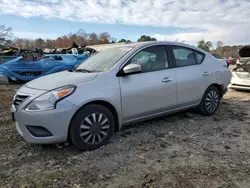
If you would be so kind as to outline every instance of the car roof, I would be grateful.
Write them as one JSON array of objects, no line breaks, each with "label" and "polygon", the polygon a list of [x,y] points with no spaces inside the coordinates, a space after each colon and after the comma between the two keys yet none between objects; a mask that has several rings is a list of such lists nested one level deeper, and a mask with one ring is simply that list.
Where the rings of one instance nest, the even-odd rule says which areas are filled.
[{"label": "car roof", "polygon": [[94,45],[86,46],[86,47],[94,49],[97,51],[101,51],[109,48],[120,47],[133,47],[137,45],[134,43],[127,43],[129,44],[123,43],[114,43],[112,44],[106,44]]},{"label": "car roof", "polygon": [[192,48],[196,49],[197,48],[193,45],[189,45],[185,43],[176,42],[168,41],[150,41],[146,42],[140,42],[134,43],[136,47],[137,46],[146,46],[150,44],[160,45],[163,44],[161,45],[165,44],[170,45],[183,46],[188,48]]},{"label": "car roof", "polygon": [[181,46],[194,49],[202,52],[205,53],[203,50],[199,49],[192,45],[190,45],[183,43],[176,42],[164,41],[149,41],[145,42],[141,42],[125,43],[118,43],[110,44],[94,45],[86,46],[92,48],[98,51],[101,51],[109,48],[120,47],[128,47],[132,48],[137,47],[143,47],[152,44],[159,45],[163,44],[166,45],[174,45]]}]

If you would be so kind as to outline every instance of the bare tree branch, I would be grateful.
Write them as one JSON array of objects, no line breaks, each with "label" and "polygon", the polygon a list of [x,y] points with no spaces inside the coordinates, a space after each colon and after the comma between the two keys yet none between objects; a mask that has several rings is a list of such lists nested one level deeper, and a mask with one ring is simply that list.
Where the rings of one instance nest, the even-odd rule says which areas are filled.
[{"label": "bare tree branch", "polygon": [[7,27],[4,25],[0,25],[0,37],[1,39],[5,39],[5,40],[9,39],[13,37],[12,28],[11,27]]}]

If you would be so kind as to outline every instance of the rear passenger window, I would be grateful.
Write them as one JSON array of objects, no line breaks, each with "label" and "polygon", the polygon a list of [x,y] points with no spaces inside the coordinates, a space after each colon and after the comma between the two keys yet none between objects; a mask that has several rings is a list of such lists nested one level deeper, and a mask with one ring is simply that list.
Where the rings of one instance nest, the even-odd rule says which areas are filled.
[{"label": "rear passenger window", "polygon": [[181,67],[186,66],[194,65],[196,64],[196,60],[193,50],[186,48],[181,47],[177,47],[173,46],[173,51],[176,62],[177,67]]},{"label": "rear passenger window", "polygon": [[203,53],[197,51],[193,51],[195,52],[195,55],[197,64],[201,64],[202,63],[205,56]]}]

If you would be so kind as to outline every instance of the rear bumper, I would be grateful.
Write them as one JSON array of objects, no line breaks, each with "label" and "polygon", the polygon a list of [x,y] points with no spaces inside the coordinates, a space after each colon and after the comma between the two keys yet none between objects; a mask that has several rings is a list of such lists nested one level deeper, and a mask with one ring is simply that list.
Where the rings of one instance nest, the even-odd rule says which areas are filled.
[{"label": "rear bumper", "polygon": [[3,75],[0,75],[0,84],[9,84],[9,80],[7,76]]},{"label": "rear bumper", "polygon": [[228,88],[223,85],[220,85],[220,93],[222,98],[226,93],[228,90]]},{"label": "rear bumper", "polygon": [[227,94],[225,93],[229,90],[228,89],[227,87],[222,87],[221,89],[222,95]]}]

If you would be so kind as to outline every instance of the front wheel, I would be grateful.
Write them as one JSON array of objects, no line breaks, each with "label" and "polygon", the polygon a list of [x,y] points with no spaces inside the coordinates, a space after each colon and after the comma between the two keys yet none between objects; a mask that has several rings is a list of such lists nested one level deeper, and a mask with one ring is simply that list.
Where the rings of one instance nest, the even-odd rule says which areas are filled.
[{"label": "front wheel", "polygon": [[219,90],[215,87],[214,86],[210,86],[205,92],[201,102],[199,106],[199,109],[201,114],[206,116],[210,116],[214,114],[217,110],[219,106],[221,97]]},{"label": "front wheel", "polygon": [[99,105],[88,105],[79,111],[75,117],[73,119],[71,123],[70,130],[70,136],[72,141],[75,146],[81,150],[93,150],[99,148],[104,145],[108,143],[109,140],[112,136],[114,132],[115,123],[113,115],[108,109],[103,106]]}]

